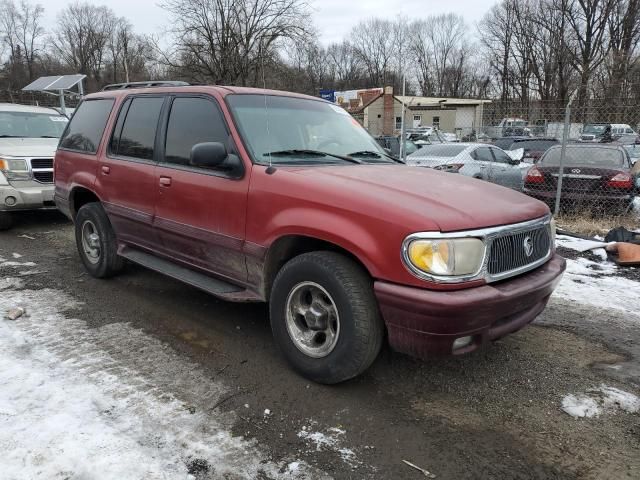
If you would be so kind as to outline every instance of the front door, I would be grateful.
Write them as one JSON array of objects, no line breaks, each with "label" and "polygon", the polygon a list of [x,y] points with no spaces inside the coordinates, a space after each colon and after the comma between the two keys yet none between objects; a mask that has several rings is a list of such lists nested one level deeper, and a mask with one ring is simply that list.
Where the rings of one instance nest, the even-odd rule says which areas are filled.
[{"label": "front door", "polygon": [[127,98],[122,104],[107,148],[106,157],[102,157],[98,167],[97,180],[100,185],[99,189],[103,194],[103,203],[119,240],[156,250],[159,245],[152,228],[155,199],[157,192],[155,176],[155,151],[156,133],[165,96],[161,95],[137,95]]},{"label": "front door", "polygon": [[475,149],[470,155],[474,159],[472,176],[475,178],[480,178],[487,181],[490,181],[490,170],[493,161],[493,157],[489,148],[484,146],[482,146]]},{"label": "front door", "polygon": [[523,176],[522,169],[520,169],[519,164],[515,164],[512,158],[499,148],[491,147],[491,151],[495,160],[490,171],[490,181],[519,191],[523,190]]},{"label": "front door", "polygon": [[158,190],[154,224],[156,232],[161,238],[166,253],[184,262],[239,282],[246,282],[247,274],[245,260],[242,250],[245,234],[246,204],[249,181],[249,172],[245,172],[242,178],[232,178],[222,169],[209,169],[192,166],[190,162],[190,151],[195,144],[206,142],[219,142],[224,144],[229,152],[234,152],[235,148],[221,110],[215,99],[207,96],[178,95],[173,97],[163,122],[166,133],[160,162],[157,168],[155,182]]}]

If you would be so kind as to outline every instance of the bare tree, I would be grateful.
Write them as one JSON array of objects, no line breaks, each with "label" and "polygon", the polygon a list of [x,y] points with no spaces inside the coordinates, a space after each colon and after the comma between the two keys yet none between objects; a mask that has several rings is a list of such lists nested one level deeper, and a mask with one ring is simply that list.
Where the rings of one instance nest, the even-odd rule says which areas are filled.
[{"label": "bare tree", "polygon": [[358,56],[363,65],[371,85],[387,85],[392,77],[392,70],[397,52],[397,44],[398,40],[395,33],[392,21],[372,18],[358,23],[353,29],[350,36],[353,45]]},{"label": "bare tree", "polygon": [[162,52],[162,59],[172,67],[182,66],[193,79],[211,81],[215,83],[237,83],[244,85],[250,81],[251,73],[261,70],[265,57],[273,57],[279,41],[294,38],[302,35],[308,30],[304,22],[307,6],[302,0],[166,0],[160,5],[171,14],[174,26],[172,30],[174,38],[173,53]]}]

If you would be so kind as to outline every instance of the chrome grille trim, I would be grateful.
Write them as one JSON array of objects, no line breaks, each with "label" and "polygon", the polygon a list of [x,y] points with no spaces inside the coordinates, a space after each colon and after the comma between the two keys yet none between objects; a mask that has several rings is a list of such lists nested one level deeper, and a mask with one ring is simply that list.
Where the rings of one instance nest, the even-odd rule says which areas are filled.
[{"label": "chrome grille trim", "polygon": [[39,183],[47,184],[51,184],[54,182],[53,173],[53,165],[55,159],[51,158],[34,157],[29,159],[28,163],[32,174],[33,180]]},{"label": "chrome grille trim", "polygon": [[[410,273],[421,279],[433,282],[455,284],[478,280],[484,280],[489,283],[515,276],[537,268],[547,262],[553,254],[554,248],[551,229],[551,214],[537,219],[525,222],[514,224],[475,230],[455,232],[421,232],[410,235],[403,241],[401,256],[403,263]],[[484,241],[485,247],[483,262],[479,271],[471,275],[452,277],[433,275],[422,271],[413,266],[408,255],[408,247],[412,241],[420,239],[443,239],[445,238],[478,238]],[[527,264],[519,265],[504,271],[494,270],[498,273],[490,273],[489,263],[494,247],[500,249],[500,253],[507,258],[510,253],[504,241],[496,240],[538,230],[545,233],[548,240],[548,247],[546,252],[541,252],[543,256]],[[505,261],[505,268],[510,268]]]}]

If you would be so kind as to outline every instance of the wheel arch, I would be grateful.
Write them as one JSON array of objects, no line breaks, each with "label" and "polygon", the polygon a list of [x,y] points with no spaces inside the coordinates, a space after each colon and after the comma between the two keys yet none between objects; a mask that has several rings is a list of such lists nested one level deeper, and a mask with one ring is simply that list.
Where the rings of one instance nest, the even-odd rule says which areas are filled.
[{"label": "wheel arch", "polygon": [[81,186],[76,186],[71,189],[69,196],[69,207],[73,220],[75,218],[79,209],[84,205],[88,203],[95,202],[101,202],[100,198],[91,190],[85,187]]}]

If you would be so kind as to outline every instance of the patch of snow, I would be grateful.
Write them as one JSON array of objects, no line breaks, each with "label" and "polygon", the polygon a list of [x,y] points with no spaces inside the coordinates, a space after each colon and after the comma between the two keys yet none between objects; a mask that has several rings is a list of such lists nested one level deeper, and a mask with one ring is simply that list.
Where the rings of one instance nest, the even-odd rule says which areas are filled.
[{"label": "patch of snow", "polygon": [[556,241],[557,245],[580,252],[584,252],[590,250],[598,248],[604,249],[607,243],[600,241],[583,239],[566,235],[560,235],[560,234],[556,236]]},{"label": "patch of snow", "polygon": [[357,459],[356,453],[351,449],[340,446],[346,433],[344,429],[333,427],[328,428],[326,433],[318,431],[312,431],[311,427],[303,426],[297,435],[311,445],[316,452],[325,451],[335,451],[345,463],[354,466],[360,463]]},{"label": "patch of snow", "polygon": [[206,379],[205,374],[158,340],[127,324],[115,323],[97,328],[89,328],[84,321],[65,317],[63,313],[79,305],[73,298],[56,289],[18,290],[23,286],[20,280],[4,278],[1,284],[4,288],[0,297],[0,312],[19,304],[27,305],[30,315],[17,322],[0,321],[0,444],[3,478],[90,478],[98,480],[143,479],[194,479],[188,470],[194,461],[211,469],[208,474],[216,478],[305,478],[318,478],[320,474],[304,462],[295,462],[296,469],[286,471],[291,458],[279,464],[268,461],[255,441],[235,436],[230,432],[236,417],[232,412],[214,414],[203,408],[194,413],[184,407],[196,399],[204,404],[212,404],[227,392],[223,384]]},{"label": "patch of snow", "polygon": [[578,395],[570,394],[564,397],[562,401],[562,410],[574,418],[580,418],[598,416],[604,411],[612,411],[619,409],[627,413],[637,413],[640,409],[640,398],[633,394],[603,384],[600,387],[589,390],[587,394],[580,394]]},{"label": "patch of snow", "polygon": [[603,402],[605,408],[609,408],[616,407],[628,413],[637,413],[640,409],[640,398],[635,395],[618,389],[613,387],[602,385],[600,388],[600,392],[604,395]]},{"label": "patch of snow", "polygon": [[18,253],[14,253],[16,252],[12,253],[12,257],[15,259],[23,258],[22,257],[22,255]]},{"label": "patch of snow", "polygon": [[637,308],[640,303],[640,282],[638,282],[614,275],[619,271],[615,265],[607,262],[603,263],[594,262],[584,258],[579,258],[575,260],[567,259],[567,269],[560,284],[554,292],[552,296],[581,304],[593,306],[608,310],[612,309],[625,312],[625,319],[635,322],[640,321],[640,313]]},{"label": "patch of snow", "polygon": [[640,218],[640,197],[638,196],[636,196],[633,201],[633,210]]},{"label": "patch of snow", "polygon": [[577,395],[569,394],[562,399],[562,410],[574,418],[582,418],[586,417],[588,418],[599,415],[601,411],[597,402],[593,399],[585,395]]},{"label": "patch of snow", "polygon": [[36,266],[36,263],[32,262],[26,262],[6,261],[0,261],[0,267],[31,267]]}]

